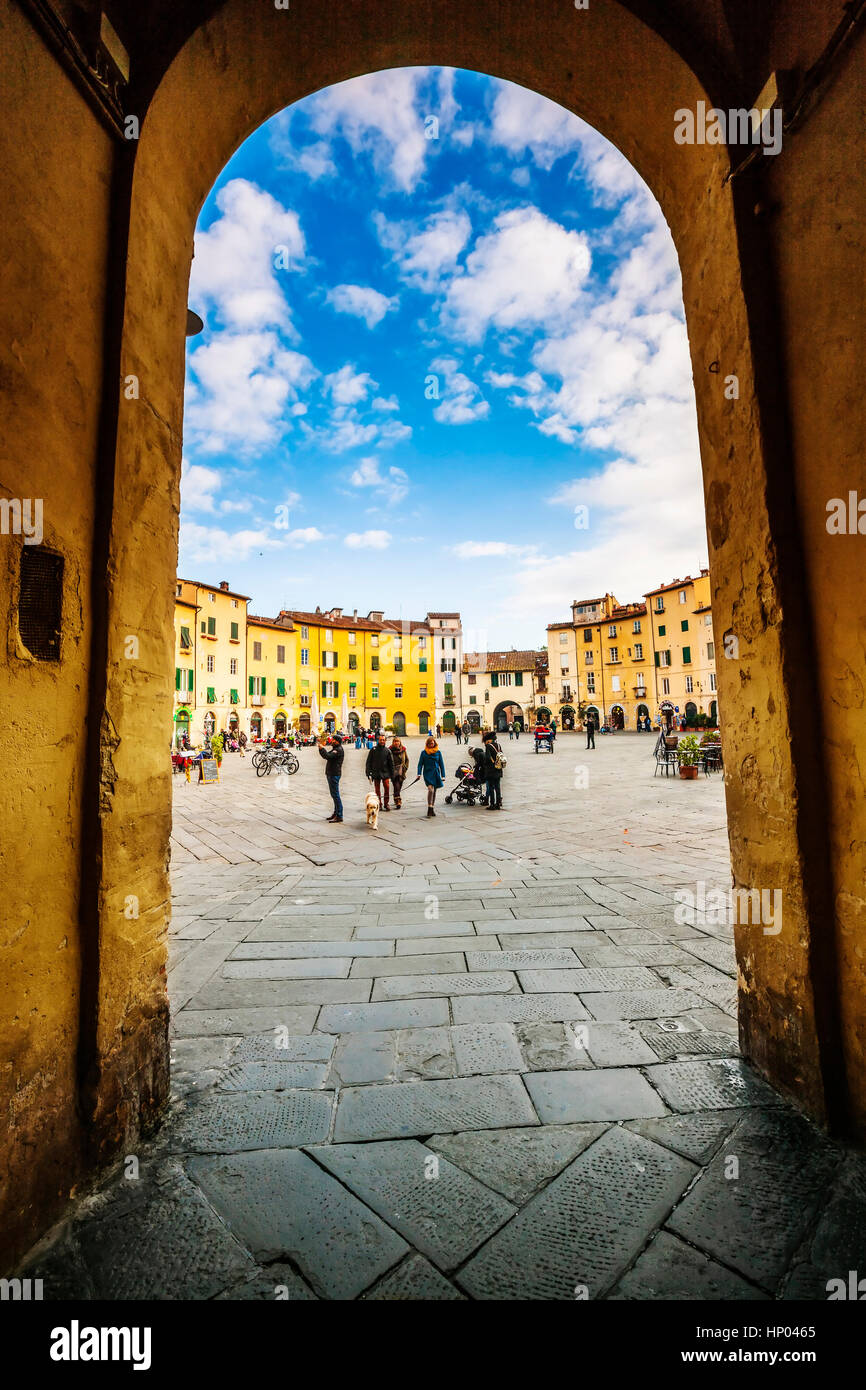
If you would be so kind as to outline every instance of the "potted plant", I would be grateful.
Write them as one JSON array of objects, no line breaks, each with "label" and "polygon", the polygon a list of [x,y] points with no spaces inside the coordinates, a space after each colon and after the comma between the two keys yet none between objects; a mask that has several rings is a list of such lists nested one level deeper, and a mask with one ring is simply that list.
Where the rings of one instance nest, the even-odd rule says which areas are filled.
[{"label": "potted plant", "polygon": [[696,735],[688,735],[680,739],[678,746],[679,766],[679,774],[682,779],[695,779],[698,774],[698,767],[701,755],[698,741]]},{"label": "potted plant", "polygon": [[222,733],[216,733],[211,738],[211,753],[218,766],[221,767],[223,756],[223,749],[224,737]]}]

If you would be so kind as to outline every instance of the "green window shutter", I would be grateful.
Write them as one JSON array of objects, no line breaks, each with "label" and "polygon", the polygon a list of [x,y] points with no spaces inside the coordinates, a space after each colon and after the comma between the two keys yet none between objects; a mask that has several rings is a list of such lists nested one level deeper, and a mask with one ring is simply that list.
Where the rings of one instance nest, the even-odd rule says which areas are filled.
[{"label": "green window shutter", "polygon": [[194,671],[190,668],[187,672],[187,688],[190,693],[192,693],[194,689]]},{"label": "green window shutter", "polygon": [[491,675],[491,686],[498,687],[499,681],[498,673],[494,672]]},{"label": "green window shutter", "polygon": [[177,691],[181,689],[181,669],[176,667],[176,683],[175,687]]},{"label": "green window shutter", "polygon": [[655,666],[658,667],[660,666],[660,655],[657,650],[654,654],[654,658]]},{"label": "green window shutter", "polygon": [[266,679],[263,675],[261,678],[261,695],[264,696],[266,695]]},{"label": "green window shutter", "polygon": [[426,673],[428,668],[426,659],[421,659],[419,662],[419,669],[421,673]]},{"label": "green window shutter", "polygon": [[207,687],[207,703],[215,703],[215,688],[211,687]]},{"label": "green window shutter", "polygon": [[339,682],[335,680],[334,685],[334,697],[339,697]]},{"label": "green window shutter", "polygon": [[182,626],[180,630],[181,636],[181,645],[187,648],[191,647],[191,641],[189,629],[188,627]]},{"label": "green window shutter", "polygon": [[239,703],[239,699],[238,692],[235,688],[230,691],[230,702],[235,705]]},{"label": "green window shutter", "polygon": [[658,630],[658,636],[662,636],[666,635],[666,629],[665,625],[659,625]]},{"label": "green window shutter", "polygon": [[681,620],[681,631],[689,631],[689,625],[688,620]]},{"label": "green window shutter", "polygon": [[205,634],[207,629],[207,625],[205,620],[201,620],[200,630],[203,635]]},{"label": "green window shutter", "polygon": [[523,686],[523,674],[520,670],[515,673],[515,685],[519,686]]},{"label": "green window shutter", "polygon": [[277,695],[283,697],[286,695],[285,678],[277,678]]},{"label": "green window shutter", "polygon": [[239,626],[237,622],[232,622],[230,626],[231,626],[231,638],[234,640],[238,640],[239,636]]},{"label": "green window shutter", "polygon": [[682,659],[684,664],[689,664],[691,660],[690,647],[687,646],[682,648]]},{"label": "green window shutter", "polygon": [[208,635],[212,636],[216,634],[216,622],[215,618],[207,618],[207,631]]},{"label": "green window shutter", "polygon": [[326,681],[323,679],[321,682],[321,694],[323,698],[326,698]]},{"label": "green window shutter", "polygon": [[254,678],[251,674],[248,679],[248,692],[251,697],[254,693]]}]

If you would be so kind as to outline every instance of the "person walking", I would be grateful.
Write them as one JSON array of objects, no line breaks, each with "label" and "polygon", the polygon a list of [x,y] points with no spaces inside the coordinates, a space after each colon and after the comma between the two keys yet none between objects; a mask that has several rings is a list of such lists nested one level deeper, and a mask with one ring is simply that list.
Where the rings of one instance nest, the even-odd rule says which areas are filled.
[{"label": "person walking", "polygon": [[508,727],[509,741],[513,741],[514,737],[514,723],[509,721]]},{"label": "person walking", "polygon": [[402,805],[401,794],[403,784],[408,773],[409,763],[409,757],[408,752],[399,737],[395,736],[391,741],[390,751],[393,767],[393,781],[394,803],[396,809],[400,809]]},{"label": "person walking", "polygon": [[514,721],[514,736],[516,741],[519,741],[521,730],[521,726],[519,721]]},{"label": "person walking", "polygon": [[586,720],[586,734],[587,738],[586,747],[587,749],[591,748],[595,749],[595,721],[590,713]]},{"label": "person walking", "polygon": [[454,731],[457,745],[460,746],[462,739],[462,729],[459,723],[454,726],[455,727]]},{"label": "person walking", "polygon": [[241,759],[245,757],[245,751],[247,744],[247,734],[241,729],[238,735],[238,747]]},{"label": "person walking", "polygon": [[394,774],[394,766],[391,753],[386,744],[385,735],[381,732],[376,743],[368,754],[365,771],[369,780],[373,781],[380,808],[387,813],[391,810],[389,804],[391,785]]},{"label": "person walking", "polygon": [[464,742],[468,745],[468,740],[471,732],[468,720],[464,720],[462,727],[462,730]]},{"label": "person walking", "polygon": [[420,754],[417,770],[418,775],[423,777],[427,790],[427,799],[428,803],[427,818],[434,817],[436,813],[434,807],[437,790],[444,785],[445,775],[444,761],[435,738],[429,736],[426,741],[424,750]]},{"label": "person walking", "polygon": [[483,736],[485,759],[485,771],[487,791],[487,809],[502,809],[501,785],[502,769],[501,749],[493,732],[489,732]]},{"label": "person walking", "polygon": [[343,806],[340,794],[340,786],[344,757],[344,751],[340,737],[336,734],[330,742],[330,747],[324,736],[317,739],[319,755],[325,760],[326,765],[325,769],[328,786],[333,802],[333,814],[327,818],[328,823],[343,823]]},{"label": "person walking", "polygon": [[441,724],[437,723],[436,728],[436,735],[437,739],[441,739],[442,733],[442,728]]}]

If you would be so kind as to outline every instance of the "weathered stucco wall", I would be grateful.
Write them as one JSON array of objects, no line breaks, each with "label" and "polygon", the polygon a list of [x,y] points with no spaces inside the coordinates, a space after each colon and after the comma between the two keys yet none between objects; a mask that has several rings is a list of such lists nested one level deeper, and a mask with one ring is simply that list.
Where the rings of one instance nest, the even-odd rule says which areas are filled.
[{"label": "weathered stucco wall", "polygon": [[[866,1123],[862,993],[864,804],[856,740],[866,669],[840,598],[863,584],[852,539],[826,543],[824,495],[844,495],[863,440],[856,363],[862,329],[862,247],[849,221],[859,195],[843,171],[858,158],[863,122],[854,70],[841,74],[827,103],[777,161],[728,184],[724,149],[675,145],[673,111],[701,100],[739,106],[743,93],[704,89],[686,63],[615,0],[593,0],[591,11],[494,0],[444,0],[429,8],[392,0],[329,6],[298,0],[285,12],[253,0],[229,0],[182,48],[151,101],[137,147],[115,150],[116,181],[110,190],[111,142],[13,6],[3,10],[5,181],[15,213],[2,227],[17,292],[5,298],[1,351],[11,431],[0,461],[4,489],[42,489],[55,540],[68,559],[63,658],[59,670],[31,667],[9,640],[0,682],[4,705],[26,729],[33,757],[5,779],[13,813],[24,830],[0,864],[4,906],[3,979],[14,1017],[0,1024],[4,1082],[13,1092],[20,1151],[0,1136],[0,1167],[14,1165],[3,1217],[11,1250],[44,1226],[82,1164],[105,1161],[158,1111],[166,1087],[165,939],[170,792],[164,731],[170,727],[173,635],[170,577],[176,564],[186,298],[195,217],[216,176],[240,141],[276,110],[317,88],[377,68],[436,62],[477,69],[530,86],[594,123],[639,169],[663,204],[680,256],[700,422],[715,623],[740,641],[740,658],[719,662],[720,706],[727,732],[727,793],[735,883],[784,891],[784,931],[771,938],[756,927],[738,928],[744,1045],[759,1067],[819,1118]],[[814,748],[819,701],[831,749],[826,770]],[[89,593],[92,540],[106,588]],[[814,61],[826,27],[816,26],[801,61]],[[781,211],[755,218],[754,205],[769,195]],[[738,374],[739,400],[724,398],[725,374]],[[840,170],[832,197],[824,194],[824,168]],[[94,735],[86,756],[82,725],[89,704]],[[3,571],[12,581],[15,549],[4,542]],[[138,400],[122,392],[128,376],[138,378]],[[94,672],[87,678],[92,612]],[[104,341],[110,390],[102,391]],[[139,66],[159,67],[155,49]]]}]

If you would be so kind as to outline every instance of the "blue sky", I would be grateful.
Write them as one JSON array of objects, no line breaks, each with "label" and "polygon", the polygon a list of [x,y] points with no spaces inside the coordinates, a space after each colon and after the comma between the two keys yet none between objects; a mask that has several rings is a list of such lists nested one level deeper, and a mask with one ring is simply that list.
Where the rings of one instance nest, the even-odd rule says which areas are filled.
[{"label": "blue sky", "polygon": [[547,622],[565,618],[571,600],[612,590],[622,602],[707,563],[695,410],[677,257],[659,206],[627,161],[591,127],[541,96],[497,79],[450,69],[397,69],[368,75],[321,91],[276,116],[247,140],[221,174],[198,219],[189,301],[206,323],[188,347],[179,572],[251,594],[254,612],[332,605],[419,619],[428,610],[461,610],[469,648],[543,645]]}]

